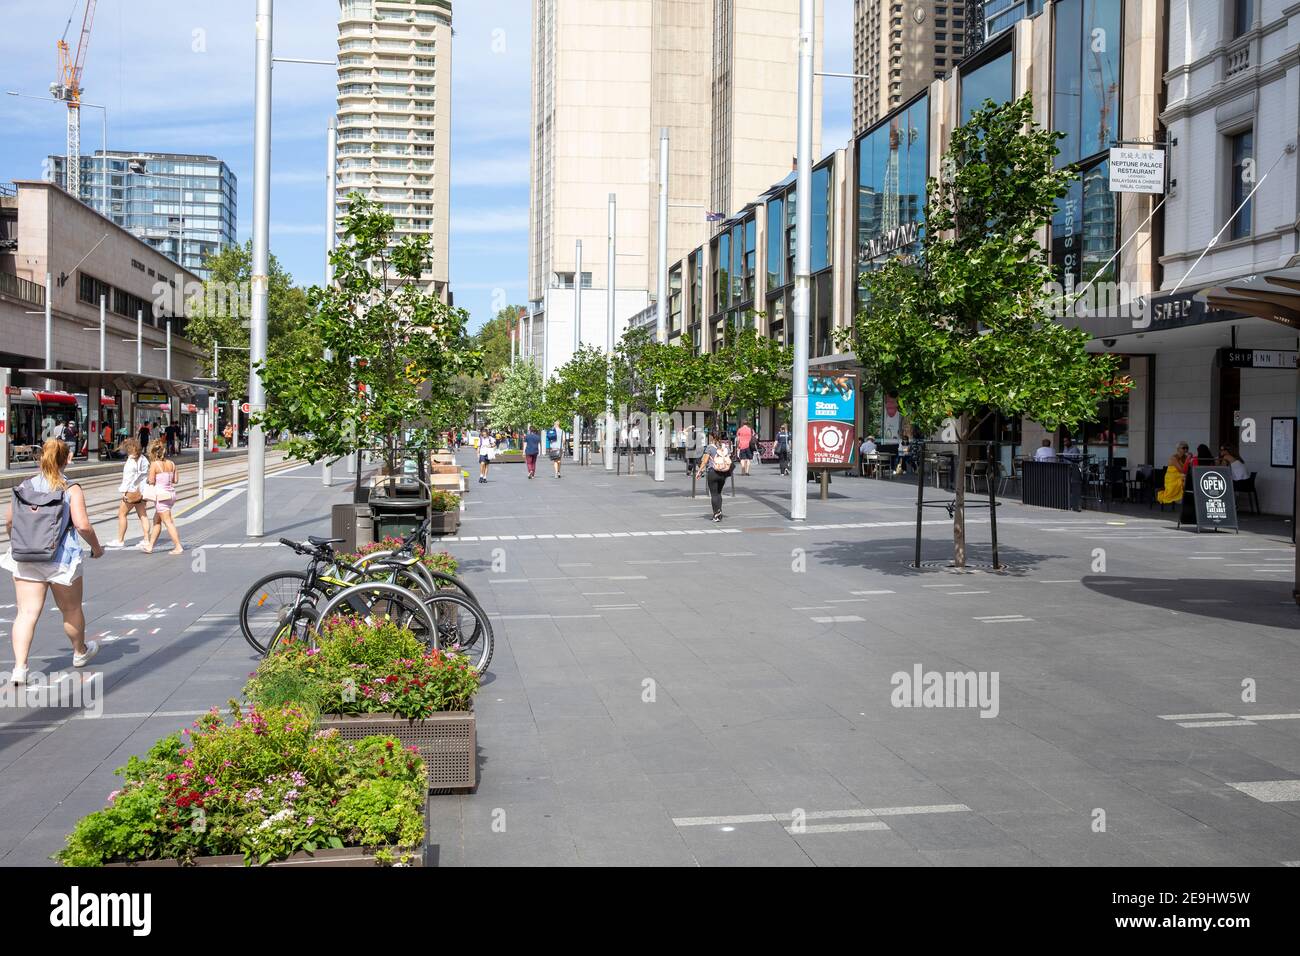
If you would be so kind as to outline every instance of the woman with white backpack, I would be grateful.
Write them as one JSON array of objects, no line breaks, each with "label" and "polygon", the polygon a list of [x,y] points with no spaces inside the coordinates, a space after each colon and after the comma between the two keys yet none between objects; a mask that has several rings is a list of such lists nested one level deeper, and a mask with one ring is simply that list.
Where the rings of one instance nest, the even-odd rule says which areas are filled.
[{"label": "woman with white backpack", "polygon": [[718,432],[713,432],[697,471],[697,477],[707,475],[706,483],[709,491],[714,523],[719,523],[722,518],[722,490],[731,474],[733,465],[731,444]]},{"label": "woman with white backpack", "polygon": [[40,473],[14,488],[5,520],[11,551],[0,559],[0,566],[12,573],[18,606],[11,637],[15,660],[10,679],[16,684],[26,684],[27,664],[35,628],[44,607],[47,590],[51,592],[63,618],[65,632],[73,647],[73,667],[84,667],[98,652],[99,644],[85,639],[82,567],[85,550],[78,536],[90,547],[90,558],[97,559],[105,553],[88,518],[84,494],[79,485],[70,483],[63,473],[70,457],[66,442],[50,437],[41,448]]}]

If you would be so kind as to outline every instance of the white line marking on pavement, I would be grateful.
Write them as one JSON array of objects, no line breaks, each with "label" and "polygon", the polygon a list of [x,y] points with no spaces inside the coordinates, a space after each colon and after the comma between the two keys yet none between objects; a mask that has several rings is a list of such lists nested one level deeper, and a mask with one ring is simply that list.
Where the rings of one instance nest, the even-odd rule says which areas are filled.
[{"label": "white line marking on pavement", "polygon": [[1177,726],[1188,728],[1211,727],[1246,726],[1254,726],[1253,720],[1231,719],[1229,720],[1195,721],[1191,722],[1179,722]]},{"label": "white line marking on pavement", "polygon": [[605,592],[581,592],[583,596],[605,596],[625,594],[627,592],[621,591],[607,591]]},{"label": "white line marking on pavement", "polygon": [[882,821],[835,824],[805,825],[801,829],[791,826],[785,828],[787,833],[796,836],[811,834],[862,831],[875,831],[891,829]]},{"label": "white line marking on pavement", "polygon": [[1300,713],[1280,713],[1278,714],[1250,715],[1241,715],[1243,719],[1254,721],[1283,720],[1291,720],[1300,719]]},{"label": "white line marking on pavement", "polygon": [[1217,712],[1213,713],[1198,713],[1163,715],[1158,715],[1159,719],[1172,721],[1195,720],[1200,720],[1226,718],[1233,718],[1235,715],[1223,712]]},{"label": "white line marking on pavement", "polygon": [[598,618],[602,616],[597,614],[585,615],[561,615],[539,614],[507,615],[492,613],[488,616],[497,618],[501,620],[523,620],[585,618]]},{"label": "white line marking on pavement", "polygon": [[1267,803],[1300,801],[1300,779],[1242,782],[1228,782],[1229,786],[1258,800]]},{"label": "white line marking on pavement", "polygon": [[562,568],[571,567],[592,567],[592,562],[568,562],[566,563],[558,563],[557,566]]},{"label": "white line marking on pavement", "polygon": [[995,622],[1009,620],[1020,620],[1025,619],[1023,614],[1011,614],[1009,615],[1004,615],[982,616],[974,617],[975,620],[987,622]]},{"label": "white line marking on pavement", "polygon": [[809,618],[816,623],[844,623],[865,622],[863,617],[851,615],[844,616],[826,616],[820,617],[816,616]]},{"label": "white line marking on pavement", "polygon": [[1041,580],[1037,583],[1048,584],[1075,584],[1080,583],[1080,579],[1053,579],[1051,580]]},{"label": "white line marking on pavement", "polygon": [[[944,804],[940,805],[901,806],[877,808],[861,808],[821,811],[808,811],[803,815],[805,820],[824,820],[963,812],[972,812],[970,807],[964,804]],[[753,814],[689,817],[673,818],[674,825],[678,827],[727,825],[767,822],[791,823],[795,818],[793,813],[774,814],[768,813]]]},{"label": "white line marking on pavement", "polygon": [[945,593],[950,596],[959,595],[964,595],[987,594],[991,591],[983,590],[966,590],[964,591],[946,591]]},{"label": "white line marking on pavement", "polygon": [[851,594],[863,596],[873,596],[893,594],[897,592],[891,590],[866,590],[862,591],[850,591]]}]

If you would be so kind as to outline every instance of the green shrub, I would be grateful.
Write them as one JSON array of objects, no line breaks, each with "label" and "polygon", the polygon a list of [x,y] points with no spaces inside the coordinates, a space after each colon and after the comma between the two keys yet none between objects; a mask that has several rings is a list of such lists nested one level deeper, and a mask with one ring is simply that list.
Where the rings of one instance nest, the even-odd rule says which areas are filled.
[{"label": "green shrub", "polygon": [[[189,860],[197,856],[243,854],[248,864],[264,864],[302,850],[349,846],[388,847],[384,834],[397,834],[407,851],[423,842],[423,803],[427,795],[425,768],[417,750],[404,750],[396,740],[376,737],[353,743],[342,741],[336,731],[318,731],[301,707],[241,710],[236,704],[227,723],[214,710],[194,723],[194,728],[158,741],[145,758],[132,757],[117,773],[125,779],[121,790],[113,792],[108,806],[81,819],[55,858],[66,866],[88,866],[159,859]],[[389,862],[405,859],[410,852],[384,853]],[[364,796],[349,800],[349,795],[360,790]]]}]

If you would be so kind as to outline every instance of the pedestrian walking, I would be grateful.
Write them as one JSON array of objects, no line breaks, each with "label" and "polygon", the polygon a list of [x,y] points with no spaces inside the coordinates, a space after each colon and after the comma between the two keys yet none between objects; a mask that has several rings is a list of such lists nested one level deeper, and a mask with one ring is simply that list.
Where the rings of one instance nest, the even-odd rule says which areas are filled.
[{"label": "pedestrian walking", "polygon": [[736,434],[736,445],[741,466],[741,475],[747,477],[750,473],[750,467],[754,454],[754,447],[755,433],[747,421],[743,421]]},{"label": "pedestrian walking", "polygon": [[143,549],[147,553],[152,553],[165,525],[174,547],[167,553],[175,555],[183,553],[180,536],[171,512],[176,498],[175,489],[180,477],[176,464],[168,458],[165,440],[159,437],[148,447],[150,461],[146,484],[152,488],[151,497],[155,504],[153,521],[147,546]]},{"label": "pedestrian walking", "polygon": [[489,433],[484,433],[480,439],[478,451],[480,473],[479,478],[479,483],[486,483],[490,464],[495,457],[497,445],[496,439]]},{"label": "pedestrian walking", "polygon": [[150,425],[146,422],[141,424],[138,430],[136,438],[142,450],[149,448],[150,436]]},{"label": "pedestrian walking", "polygon": [[143,496],[143,488],[149,472],[149,463],[136,440],[132,438],[123,442],[121,448],[126,457],[119,486],[120,500],[117,521],[117,538],[107,546],[112,550],[125,547],[125,537],[130,512],[134,509],[140,521],[143,536],[137,547],[142,550],[148,546],[150,537],[149,520],[146,503]]},{"label": "pedestrian walking", "polygon": [[561,465],[563,452],[564,432],[557,420],[548,431],[547,435],[548,445],[548,456],[553,466],[555,479],[561,478]]},{"label": "pedestrian walking", "polygon": [[790,434],[788,424],[782,423],[777,434],[775,451],[780,469],[780,475],[784,476],[788,475],[790,464]]},{"label": "pedestrian walking", "polygon": [[527,470],[527,476],[530,480],[535,478],[536,464],[541,445],[541,437],[535,426],[530,426],[524,440],[524,448]]},{"label": "pedestrian walking", "polygon": [[706,481],[710,496],[713,522],[718,523],[722,520],[722,490],[733,469],[732,452],[732,445],[723,438],[722,434],[715,432],[706,448],[697,473],[697,477],[707,475]]},{"label": "pedestrian walking", "polygon": [[98,559],[105,553],[88,518],[84,494],[80,486],[69,482],[64,472],[69,459],[67,443],[53,438],[43,444],[40,459],[40,472],[14,489],[6,517],[6,531],[10,539],[10,552],[0,559],[0,566],[12,573],[17,605],[11,638],[15,660],[10,679],[15,684],[26,684],[29,655],[37,622],[43,610],[47,591],[51,592],[63,618],[65,632],[73,648],[73,667],[84,667],[98,652],[99,644],[85,639],[85,618],[83,608],[83,561],[88,544],[91,559]]}]

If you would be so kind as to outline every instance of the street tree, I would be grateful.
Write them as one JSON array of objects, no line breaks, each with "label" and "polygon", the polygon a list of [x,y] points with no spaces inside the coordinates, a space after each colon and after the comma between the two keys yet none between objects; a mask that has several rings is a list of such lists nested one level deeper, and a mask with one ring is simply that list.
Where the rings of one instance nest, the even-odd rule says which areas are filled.
[{"label": "street tree", "polygon": [[839,338],[886,389],[897,394],[901,412],[927,432],[952,419],[958,443],[953,528],[955,566],[966,566],[964,474],[967,444],[989,415],[1024,416],[1050,428],[1078,423],[1095,415],[1099,399],[1128,388],[1118,375],[1118,358],[1086,353],[1087,333],[1052,322],[1047,294],[1052,271],[1038,237],[1077,173],[1056,167],[1058,133],[1034,124],[1030,96],[999,106],[987,100],[953,135],[942,162],[942,177],[927,184],[926,224],[918,262],[898,258],[866,276],[867,303],[854,327]]},{"label": "street tree", "polygon": [[[433,446],[437,431],[460,422],[454,417],[463,401],[449,391],[455,376],[479,372],[481,356],[466,333],[467,312],[447,305],[419,279],[430,261],[429,238],[421,234],[393,241],[394,219],[378,204],[354,192],[348,196],[341,243],[331,255],[335,281],[330,287],[309,289],[306,327],[314,346],[307,355],[289,356],[271,352],[260,370],[269,396],[274,396],[261,423],[289,435],[289,453],[313,461],[341,457],[361,449],[381,450],[390,468],[395,467],[399,447],[419,451]],[[323,349],[331,352],[329,361],[322,357]]]},{"label": "street tree", "polygon": [[509,432],[544,423],[543,382],[540,371],[535,363],[527,360],[511,366],[507,366],[501,379],[490,392],[488,425],[491,429]]},{"label": "street tree", "polygon": [[734,415],[742,415],[761,407],[777,407],[789,402],[791,393],[792,350],[770,338],[759,335],[754,327],[738,329],[729,328],[721,348],[704,357],[702,377],[719,423]]},{"label": "street tree", "polygon": [[[248,349],[251,300],[252,249],[250,242],[242,246],[232,246],[206,258],[205,265],[211,271],[202,295],[188,302],[188,318],[185,336],[203,352],[200,362],[205,377],[217,374],[231,385],[231,398],[245,398],[247,391],[249,356]],[[307,328],[308,300],[306,291],[294,285],[292,277],[272,254],[269,261],[268,290],[268,354],[299,355],[315,347]],[[214,373],[214,345],[224,347],[218,354]]]},{"label": "street tree", "polygon": [[589,423],[604,414],[606,406],[608,363],[603,349],[583,344],[574,354],[568,362],[556,369],[547,385],[547,410],[545,420],[569,421],[576,415]]}]

